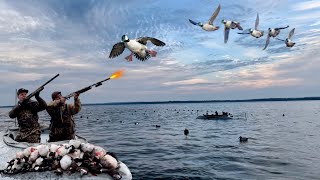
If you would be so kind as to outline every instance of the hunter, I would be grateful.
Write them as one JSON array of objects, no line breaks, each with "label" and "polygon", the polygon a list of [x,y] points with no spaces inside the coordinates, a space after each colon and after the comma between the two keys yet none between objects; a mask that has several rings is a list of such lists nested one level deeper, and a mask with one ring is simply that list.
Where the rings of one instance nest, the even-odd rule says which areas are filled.
[{"label": "hunter", "polygon": [[49,138],[49,142],[61,141],[66,140],[74,139],[75,137],[75,125],[74,118],[73,116],[78,113],[81,109],[81,103],[79,98],[79,94],[77,92],[74,96],[74,104],[66,104],[66,98],[61,95],[61,92],[57,91],[56,91],[52,93],[52,100],[54,100],[50,102],[47,107],[47,111],[51,117],[50,131]]},{"label": "hunter", "polygon": [[38,113],[39,112],[45,110],[47,106],[46,102],[38,95],[40,95],[40,91],[43,90],[43,86],[35,95],[35,97],[37,101],[34,101],[30,99],[26,99],[28,93],[28,89],[20,88],[17,92],[17,97],[19,100],[18,104],[9,112],[9,117],[12,118],[17,118],[17,119],[19,126],[19,131],[15,139],[16,141],[21,142],[36,143],[40,143],[41,137],[40,139],[41,132],[40,125],[38,121],[39,120]]}]

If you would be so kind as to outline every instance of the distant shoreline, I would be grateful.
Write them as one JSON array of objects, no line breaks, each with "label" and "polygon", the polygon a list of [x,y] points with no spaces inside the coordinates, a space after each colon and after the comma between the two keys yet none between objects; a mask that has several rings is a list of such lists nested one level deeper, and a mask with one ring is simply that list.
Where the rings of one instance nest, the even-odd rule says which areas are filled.
[{"label": "distant shoreline", "polygon": [[[83,106],[106,105],[127,105],[146,104],[175,104],[182,103],[180,104],[187,103],[212,103],[231,102],[258,102],[277,101],[309,101],[320,100],[320,97],[303,97],[301,98],[266,98],[256,99],[236,100],[199,100],[179,101],[160,101],[140,102],[121,102],[101,103],[93,103],[83,104]],[[14,106],[0,106],[0,108],[3,108],[12,107]]]}]

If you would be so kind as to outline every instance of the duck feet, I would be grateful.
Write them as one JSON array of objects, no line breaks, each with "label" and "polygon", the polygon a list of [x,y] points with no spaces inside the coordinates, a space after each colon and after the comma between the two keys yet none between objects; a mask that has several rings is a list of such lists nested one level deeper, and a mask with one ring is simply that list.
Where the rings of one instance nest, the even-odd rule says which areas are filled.
[{"label": "duck feet", "polygon": [[148,51],[152,57],[156,57],[157,53],[157,52],[152,50],[148,50]]},{"label": "duck feet", "polygon": [[133,60],[133,56],[132,58],[133,53],[132,53],[128,56],[124,58],[128,61],[128,62]]}]

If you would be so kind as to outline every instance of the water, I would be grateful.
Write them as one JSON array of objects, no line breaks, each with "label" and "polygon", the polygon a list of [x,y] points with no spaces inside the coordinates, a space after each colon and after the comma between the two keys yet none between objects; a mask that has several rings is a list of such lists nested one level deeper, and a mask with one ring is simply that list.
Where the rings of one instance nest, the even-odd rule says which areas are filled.
[{"label": "water", "polygon": [[[120,159],[130,168],[134,179],[153,179],[157,178],[174,179],[311,179],[317,179],[320,175],[318,168],[320,164],[318,152],[320,148],[320,101],[298,101],[296,102],[252,102],[230,103],[204,103],[182,104],[125,105],[83,106],[81,112],[76,116],[77,132],[88,139],[92,143],[103,147],[112,152],[116,152]],[[231,120],[205,120],[195,119],[199,115],[204,114],[207,110],[211,113],[225,111],[231,112],[235,117]],[[1,108],[0,113],[0,128],[4,129],[8,124],[13,126],[15,122],[7,118],[8,108]],[[249,142],[240,144],[238,140],[239,135],[249,137]],[[183,132],[186,127],[190,132],[189,137],[185,137]],[[46,113],[42,111],[41,118],[47,121],[48,117]],[[162,126],[157,129],[156,125]]]}]

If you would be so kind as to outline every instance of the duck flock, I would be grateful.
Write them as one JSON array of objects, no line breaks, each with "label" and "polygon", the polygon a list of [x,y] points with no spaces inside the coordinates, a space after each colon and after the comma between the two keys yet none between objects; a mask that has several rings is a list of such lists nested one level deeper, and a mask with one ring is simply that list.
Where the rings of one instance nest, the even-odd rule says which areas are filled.
[{"label": "duck flock", "polygon": [[[149,50],[146,45],[149,40],[152,43],[157,46],[164,46],[165,43],[158,39],[151,37],[140,37],[136,39],[129,39],[127,35],[123,35],[121,41],[115,44],[112,49],[110,53],[109,58],[113,58],[118,56],[124,52],[125,48],[130,49],[131,54],[124,58],[128,61],[132,61],[134,55],[138,60],[144,61],[151,57],[156,57],[157,52],[153,50]],[[231,20],[227,20],[223,19],[221,22],[224,26],[224,43],[227,43],[228,41],[230,29],[237,29],[243,31],[237,34],[247,35],[251,34],[250,35],[256,38],[260,38],[264,35],[264,31],[259,30],[259,15],[257,12],[257,15],[254,28],[251,28],[243,30],[239,22]],[[285,43],[287,47],[293,47],[295,44],[291,39],[294,34],[295,28],[290,31],[286,39],[275,38],[280,34],[280,30],[288,28],[288,25],[284,27],[268,28],[268,32],[266,41],[263,50],[265,50],[269,44],[271,36],[276,39]],[[216,26],[213,24],[221,9],[220,3],[219,5],[210,18],[208,22],[204,23],[194,21],[189,18],[189,22],[194,25],[201,27],[204,31],[215,31],[219,29],[219,26]]]},{"label": "duck flock", "polygon": [[117,170],[119,169],[120,165],[118,160],[115,154],[107,151],[103,148],[89,143],[82,143],[77,140],[70,140],[68,144],[63,144],[59,145],[53,144],[45,145],[45,144],[34,147],[29,147],[21,151],[16,153],[15,157],[6,164],[6,168],[0,172],[4,174],[13,174],[29,172],[33,172],[54,171],[57,175],[61,175],[66,171],[69,175],[76,172],[79,172],[81,177],[90,173],[95,176],[102,173],[106,173],[115,179],[121,179],[121,176]]}]

